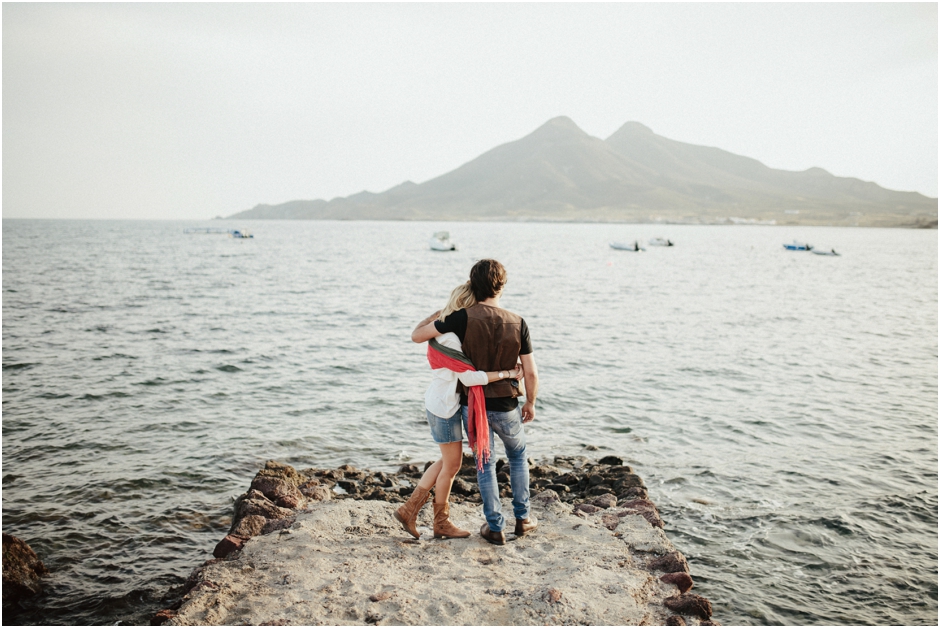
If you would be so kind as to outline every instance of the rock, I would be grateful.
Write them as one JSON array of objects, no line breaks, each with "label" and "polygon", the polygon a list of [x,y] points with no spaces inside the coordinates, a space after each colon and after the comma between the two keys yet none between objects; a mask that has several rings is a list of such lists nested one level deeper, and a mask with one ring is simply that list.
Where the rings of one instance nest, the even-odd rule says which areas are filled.
[{"label": "rock", "polygon": [[504,471],[497,474],[497,482],[501,484],[510,484],[510,473]]},{"label": "rock", "polygon": [[620,518],[614,514],[610,513],[606,513],[601,516],[601,522],[608,530],[612,531],[616,529],[620,522]]},{"label": "rock", "polygon": [[530,470],[530,476],[537,478],[544,478],[549,477],[554,474],[554,469],[548,466],[544,465],[535,465]]},{"label": "rock", "polygon": [[653,503],[647,500],[638,500],[627,501],[620,506],[629,509],[617,514],[624,517],[627,514],[639,514],[645,518],[652,526],[662,528],[664,527],[664,523],[659,515],[658,511]]},{"label": "rock", "polygon": [[261,532],[262,535],[270,534],[276,531],[283,530],[289,528],[294,524],[295,520],[294,518],[284,518],[286,519],[272,520],[267,522],[264,526]]},{"label": "rock", "polygon": [[389,495],[381,488],[376,487],[370,490],[361,497],[366,500],[370,500],[389,501]]},{"label": "rock", "polygon": [[462,478],[456,477],[452,485],[452,493],[460,495],[469,496],[476,492],[476,487]]},{"label": "rock", "polygon": [[585,445],[585,450],[590,451],[598,451],[598,446],[590,444],[589,445]]},{"label": "rock", "polygon": [[498,459],[495,464],[495,470],[497,474],[499,474],[503,468],[507,463],[508,462],[504,459]]},{"label": "rock", "polygon": [[617,498],[612,494],[608,493],[594,499],[591,503],[596,506],[603,509],[611,508],[617,505]]},{"label": "rock", "polygon": [[411,475],[419,474],[421,472],[416,465],[412,464],[405,464],[400,467],[398,472],[402,474]]},{"label": "rock", "polygon": [[685,593],[680,595],[667,598],[663,601],[664,605],[671,610],[683,615],[693,615],[703,619],[709,619],[712,613],[712,607],[710,601],[703,597],[695,594]]},{"label": "rock", "polygon": [[274,461],[267,461],[264,469],[258,472],[257,476],[277,477],[287,481],[295,487],[303,482],[307,479],[295,470],[292,466]]},{"label": "rock", "polygon": [[382,591],[377,593],[370,595],[369,599],[373,602],[377,602],[384,601],[391,598],[394,595],[392,591]]},{"label": "rock", "polygon": [[598,484],[589,488],[585,493],[589,496],[596,496],[603,495],[611,493],[611,487],[606,484]]},{"label": "rock", "polygon": [[575,513],[580,512],[587,514],[594,514],[602,509],[592,504],[582,503],[575,506],[574,511]]},{"label": "rock", "polygon": [[687,624],[682,616],[674,615],[667,618],[665,625],[668,626],[686,626]]},{"label": "rock", "polygon": [[12,535],[2,533],[2,596],[3,604],[13,603],[40,592],[42,587],[41,576],[48,574],[47,570],[38,556],[26,542]]},{"label": "rock", "polygon": [[552,490],[559,494],[564,493],[568,493],[572,490],[569,486],[562,484],[549,484],[544,488]]},{"label": "rock", "polygon": [[301,489],[301,492],[309,499],[315,501],[329,501],[332,497],[332,491],[325,487],[317,486],[310,487]]},{"label": "rock", "polygon": [[643,480],[638,475],[632,474],[627,474],[616,480],[613,485],[616,491],[622,491],[631,488],[644,486]]},{"label": "rock", "polygon": [[544,595],[545,601],[551,604],[558,603],[562,598],[562,592],[555,588],[549,588]]},{"label": "rock", "polygon": [[555,478],[554,483],[567,485],[569,486],[578,484],[581,478],[575,474],[571,473],[566,473]]},{"label": "rock", "polygon": [[674,551],[652,560],[648,562],[647,567],[651,570],[663,571],[669,573],[682,572],[689,573],[689,567],[686,559],[681,552]]},{"label": "rock", "polygon": [[165,624],[177,616],[177,611],[169,609],[165,609],[156,613],[150,621],[150,626],[157,626]]},{"label": "rock", "polygon": [[672,573],[668,573],[660,576],[660,580],[667,583],[676,585],[681,593],[684,593],[690,590],[693,586],[693,581],[690,575],[683,571]]},{"label": "rock", "polygon": [[623,465],[623,459],[619,457],[610,455],[612,456],[606,456],[600,459],[598,463],[603,464],[617,466]]},{"label": "rock", "polygon": [[704,619],[706,620],[702,620],[699,624],[701,626],[719,626],[723,625],[711,619]]},{"label": "rock", "polygon": [[435,461],[427,461],[424,466],[423,472],[424,470],[425,472],[433,465]]},{"label": "rock", "polygon": [[243,518],[250,515],[256,515],[261,516],[267,519],[278,519],[286,517],[292,514],[290,510],[277,506],[258,491],[254,490],[250,490],[247,494],[241,496],[235,501],[233,527]]},{"label": "rock", "polygon": [[216,546],[212,554],[217,558],[224,558],[233,552],[241,550],[246,542],[246,540],[240,537],[236,536],[230,534],[223,538]]},{"label": "rock", "polygon": [[646,487],[632,487],[622,492],[617,496],[624,501],[629,501],[635,499],[648,499],[648,493]]},{"label": "rock", "polygon": [[276,503],[280,500],[286,497],[295,497],[299,500],[303,497],[297,486],[281,477],[264,475],[259,474],[253,479],[250,488],[260,492],[271,501]]},{"label": "rock", "polygon": [[267,521],[264,517],[256,515],[248,515],[240,520],[231,530],[229,534],[246,539],[259,535]]},{"label": "rock", "polygon": [[359,484],[357,481],[353,480],[342,479],[337,481],[337,485],[351,495],[359,492]]},{"label": "rock", "polygon": [[290,620],[283,618],[278,619],[270,620],[260,623],[259,626],[286,626],[290,625]]},{"label": "rock", "polygon": [[560,501],[558,493],[553,490],[549,489],[538,493],[530,499],[535,502],[545,505]]},{"label": "rock", "polygon": [[276,505],[280,507],[294,510],[300,507],[303,502],[303,497],[298,491],[297,495],[286,495],[279,498],[275,501]]},{"label": "rock", "polygon": [[591,487],[604,483],[607,480],[602,475],[598,474],[593,474],[588,476],[588,486]]}]

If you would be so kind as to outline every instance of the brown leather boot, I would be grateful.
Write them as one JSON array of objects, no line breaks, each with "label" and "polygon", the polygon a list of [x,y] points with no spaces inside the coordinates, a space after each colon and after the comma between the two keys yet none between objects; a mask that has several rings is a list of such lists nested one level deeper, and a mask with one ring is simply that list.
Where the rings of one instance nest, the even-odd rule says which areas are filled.
[{"label": "brown leather boot", "polygon": [[434,517],[433,532],[434,538],[441,538],[445,539],[454,538],[466,538],[470,536],[470,532],[459,528],[452,523],[449,519],[449,501],[439,505],[436,501],[433,503],[434,513]]},{"label": "brown leather boot", "polygon": [[394,514],[395,518],[401,523],[403,528],[416,539],[421,538],[416,526],[416,520],[421,509],[427,502],[430,498],[430,491],[417,486],[406,503],[396,510]]},{"label": "brown leather boot", "polygon": [[481,528],[480,533],[483,538],[491,544],[500,545],[505,545],[505,536],[502,531],[496,532],[490,529],[487,523],[484,523]]},{"label": "brown leather boot", "polygon": [[517,537],[521,537],[530,532],[534,531],[538,526],[537,519],[531,515],[526,519],[516,519],[515,524],[514,532]]}]

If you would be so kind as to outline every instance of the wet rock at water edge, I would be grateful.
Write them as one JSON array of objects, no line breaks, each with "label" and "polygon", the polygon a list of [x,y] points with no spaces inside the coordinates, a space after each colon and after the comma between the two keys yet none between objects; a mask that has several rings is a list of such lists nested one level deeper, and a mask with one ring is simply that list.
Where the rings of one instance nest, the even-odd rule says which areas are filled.
[{"label": "wet rock at water edge", "polygon": [[681,552],[675,551],[653,559],[648,562],[647,567],[652,571],[663,571],[669,573],[684,572],[689,574],[689,566],[687,560]]},{"label": "wet rock at water edge", "polygon": [[674,615],[666,618],[666,626],[686,626],[687,624],[682,616]]},{"label": "wet rock at water edge", "polygon": [[648,499],[648,490],[644,487],[632,487],[618,494],[618,498],[623,501],[630,501],[636,499]]},{"label": "wet rock at water edge", "polygon": [[710,601],[703,597],[695,594],[685,593],[680,595],[667,598],[663,601],[664,605],[671,610],[683,615],[693,615],[703,619],[709,619],[712,613],[712,607]]},{"label": "wet rock at water edge", "polygon": [[241,550],[246,542],[246,540],[240,537],[236,536],[230,534],[223,538],[216,546],[212,554],[217,558],[224,558],[233,552]]},{"label": "wet rock at water edge", "polygon": [[623,459],[616,456],[610,455],[601,458],[598,462],[604,465],[618,466],[623,465]]},{"label": "wet rock at water edge", "polygon": [[38,556],[27,543],[15,536],[3,532],[2,537],[2,597],[3,605],[14,604],[20,600],[39,593],[42,587],[41,577],[49,573]]},{"label": "wet rock at water edge", "polygon": [[237,522],[230,531],[230,534],[246,539],[261,534],[264,527],[268,520],[262,516],[256,515],[248,515]]},{"label": "wet rock at water edge", "polygon": [[681,593],[685,593],[691,589],[694,583],[689,573],[682,571],[672,573],[668,573],[660,576],[660,580],[666,583],[676,585]]},{"label": "wet rock at water edge", "polygon": [[234,507],[234,513],[233,528],[242,519],[250,515],[255,515],[263,517],[267,519],[279,519],[290,515],[293,511],[278,506],[272,502],[261,493],[255,490],[250,490],[249,492],[239,497],[236,501]]}]

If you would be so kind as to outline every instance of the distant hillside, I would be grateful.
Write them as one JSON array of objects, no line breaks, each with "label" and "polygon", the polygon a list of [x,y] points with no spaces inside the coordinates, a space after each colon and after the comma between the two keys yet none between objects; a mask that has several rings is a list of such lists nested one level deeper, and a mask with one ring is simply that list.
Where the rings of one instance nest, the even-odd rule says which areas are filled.
[{"label": "distant hillside", "polygon": [[588,135],[567,117],[555,117],[524,138],[494,148],[452,171],[420,184],[406,182],[381,193],[364,192],[331,200],[297,200],[275,205],[260,205],[229,217],[243,219],[383,219],[406,220],[508,220],[739,223],[920,227],[937,228],[938,200],[913,192],[892,191],[859,179],[834,176],[819,167],[797,172],[772,169],[751,158],[739,156],[720,149],[687,144],[661,137],[639,122],[628,122],[605,141]]}]

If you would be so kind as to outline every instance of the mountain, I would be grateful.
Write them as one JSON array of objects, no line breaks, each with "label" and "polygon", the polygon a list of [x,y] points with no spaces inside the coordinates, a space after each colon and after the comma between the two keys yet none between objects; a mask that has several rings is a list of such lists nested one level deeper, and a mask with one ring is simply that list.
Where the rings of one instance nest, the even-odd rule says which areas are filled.
[{"label": "mountain", "polygon": [[408,181],[381,193],[364,192],[333,200],[292,201],[276,205],[260,205],[229,217],[243,219],[529,220],[716,223],[815,224],[870,226],[937,227],[938,201],[914,192],[893,191],[858,179],[835,176],[818,167],[799,172],[771,169],[757,160],[714,148],[688,144],[662,137],[638,122],[628,122],[605,140],[588,135],[567,117],[556,117],[519,140],[500,145],[452,171],[420,184]]}]

